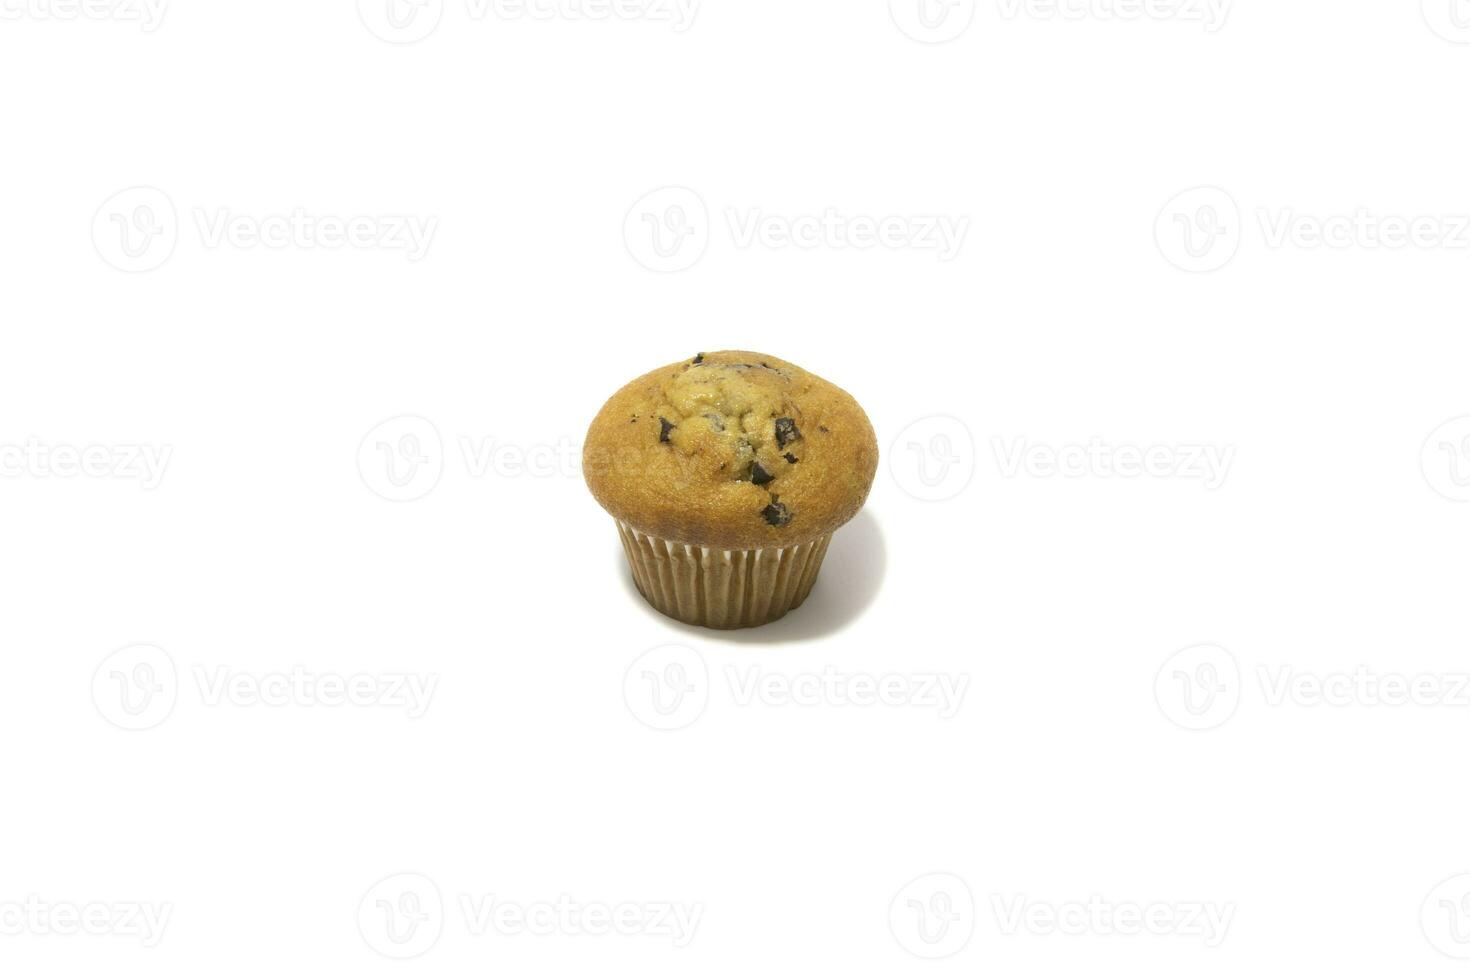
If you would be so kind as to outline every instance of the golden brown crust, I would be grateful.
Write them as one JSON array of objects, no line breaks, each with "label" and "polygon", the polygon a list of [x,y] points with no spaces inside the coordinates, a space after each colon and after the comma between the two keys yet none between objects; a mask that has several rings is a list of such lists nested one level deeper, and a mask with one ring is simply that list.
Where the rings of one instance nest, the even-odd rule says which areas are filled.
[{"label": "golden brown crust", "polygon": [[614,517],[647,534],[700,546],[728,549],[784,547],[811,541],[848,522],[864,504],[875,474],[878,454],[875,434],[863,410],[846,391],[783,360],[751,351],[722,351],[671,364],[631,381],[608,400],[589,428],[583,452],[583,473],[594,496]]}]

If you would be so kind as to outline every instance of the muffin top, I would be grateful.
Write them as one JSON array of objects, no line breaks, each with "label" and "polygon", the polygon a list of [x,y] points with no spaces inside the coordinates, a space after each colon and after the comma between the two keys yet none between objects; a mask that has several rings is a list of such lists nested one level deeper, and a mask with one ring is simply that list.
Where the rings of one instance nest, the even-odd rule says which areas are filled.
[{"label": "muffin top", "polygon": [[734,550],[790,546],[811,541],[843,525],[859,511],[873,482],[878,456],[875,434],[863,410],[846,391],[790,363],[765,354],[743,351],[707,353],[654,370],[630,382],[609,399],[590,426],[583,452],[583,472],[594,496],[614,517],[646,534],[695,545]]}]

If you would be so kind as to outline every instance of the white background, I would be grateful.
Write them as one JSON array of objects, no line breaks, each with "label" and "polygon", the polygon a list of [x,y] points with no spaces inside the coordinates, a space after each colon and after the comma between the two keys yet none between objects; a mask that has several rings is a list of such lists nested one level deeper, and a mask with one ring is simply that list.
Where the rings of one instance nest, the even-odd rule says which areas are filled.
[{"label": "white background", "polygon": [[[0,970],[7,976],[1005,976],[1461,975],[1470,944],[1466,873],[1466,602],[1470,481],[1465,160],[1470,38],[1444,2],[1237,3],[1211,25],[1162,0],[1144,10],[935,2],[925,29],[916,2],[704,2],[691,24],[429,4],[395,36],[377,3],[172,3],[151,31],[104,5],[72,19],[64,0],[2,0],[4,337],[0,341],[0,585],[6,628],[0,720],[7,760],[0,823]],[[866,512],[837,538],[809,604],[768,629],[727,637],[664,621],[630,591],[614,531],[575,468],[581,434],[607,394],[652,366],[726,347],[792,359],[851,390],[872,416],[885,455]],[[699,906],[698,932],[680,949],[669,935],[475,932],[463,900],[529,907],[565,896],[578,903]],[[296,210],[313,221],[410,215],[435,227],[426,253],[247,235]],[[392,700],[331,706],[297,690],[265,705],[250,690],[296,668],[318,679],[434,675],[420,718]],[[1228,934],[1125,934],[1094,919],[1048,933],[1045,913],[1087,904],[1229,911]],[[834,688],[796,705],[772,693],[744,703],[730,672],[780,685],[829,668],[848,681],[896,676],[902,703],[857,705]],[[75,936],[24,911],[134,902],[170,910],[154,945],[117,922]],[[694,706],[660,732],[639,697],[645,651],[685,666]],[[1325,704],[1308,685],[1361,669],[1423,681],[1419,703],[1389,704],[1356,685]],[[1164,447],[1152,474],[1132,475],[1067,450],[1094,441],[1107,451]],[[405,944],[385,936],[383,907],[417,888],[426,920]],[[967,223],[957,255],[922,247],[925,215]],[[849,229],[783,247],[779,231],[831,210]],[[936,675],[964,686],[951,718],[918,693]],[[126,464],[132,446],[169,454],[160,482]],[[1206,448],[1231,460],[1212,490],[1188,462]],[[861,241],[863,223],[892,217],[895,247]],[[1413,242],[1383,247],[1395,224],[1424,216]],[[690,232],[659,257],[650,228]]]}]

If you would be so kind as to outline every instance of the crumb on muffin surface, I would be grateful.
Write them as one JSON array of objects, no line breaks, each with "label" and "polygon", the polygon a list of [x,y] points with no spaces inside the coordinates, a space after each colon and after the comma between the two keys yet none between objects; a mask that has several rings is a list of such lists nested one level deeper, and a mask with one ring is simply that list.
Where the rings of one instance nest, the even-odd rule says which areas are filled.
[{"label": "crumb on muffin surface", "polygon": [[595,497],[612,515],[643,532],[686,543],[721,548],[779,547],[816,539],[851,519],[864,502],[876,470],[877,447],[871,424],[855,400],[842,389],[783,360],[751,351],[704,353],[651,372],[629,383],[608,401],[590,427],[584,449],[584,474]]}]

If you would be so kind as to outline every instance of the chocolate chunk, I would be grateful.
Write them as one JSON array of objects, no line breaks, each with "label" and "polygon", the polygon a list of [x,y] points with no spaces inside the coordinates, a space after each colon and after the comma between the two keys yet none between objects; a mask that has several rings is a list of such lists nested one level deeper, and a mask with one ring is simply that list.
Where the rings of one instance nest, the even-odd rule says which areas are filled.
[{"label": "chocolate chunk", "polygon": [[670,434],[676,427],[674,423],[669,422],[666,418],[660,417],[659,420],[661,428],[659,439],[660,443],[668,443]]},{"label": "chocolate chunk", "polygon": [[693,359],[692,364],[697,365],[703,362],[704,358],[704,354],[701,352]]},{"label": "chocolate chunk", "polygon": [[792,518],[790,510],[783,504],[774,500],[771,504],[762,510],[762,515],[768,524],[779,527],[788,524]]},{"label": "chocolate chunk", "polygon": [[764,485],[774,479],[773,475],[764,470],[758,461],[752,463],[751,472],[751,482],[757,485]]},{"label": "chocolate chunk", "polygon": [[795,455],[789,452],[784,454],[783,458],[789,463],[794,464],[800,461]]},{"label": "chocolate chunk", "polygon": [[784,449],[787,443],[801,438],[801,434],[792,418],[777,418],[775,422],[775,435],[779,448]]}]

